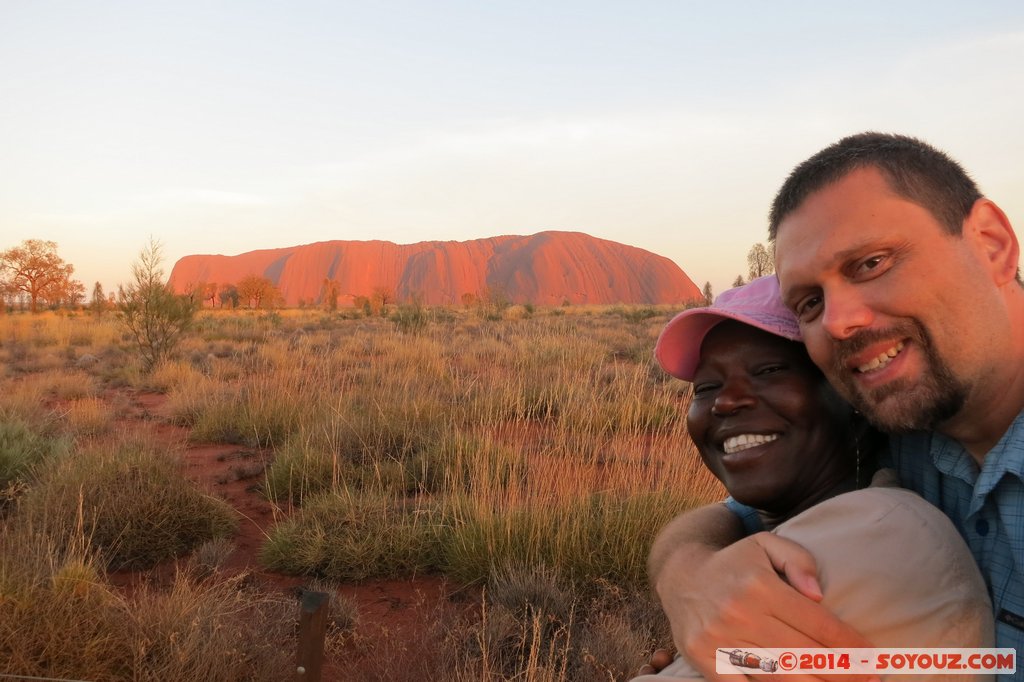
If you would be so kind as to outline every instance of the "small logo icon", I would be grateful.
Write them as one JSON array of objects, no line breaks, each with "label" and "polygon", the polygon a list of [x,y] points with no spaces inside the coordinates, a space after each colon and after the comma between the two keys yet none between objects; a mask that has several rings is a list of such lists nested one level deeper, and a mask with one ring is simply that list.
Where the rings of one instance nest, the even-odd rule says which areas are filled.
[{"label": "small logo icon", "polygon": [[757,669],[771,673],[777,672],[778,664],[776,660],[769,658],[763,658],[755,654],[738,649],[730,650],[721,649],[718,650],[728,655],[730,663],[738,667]]}]

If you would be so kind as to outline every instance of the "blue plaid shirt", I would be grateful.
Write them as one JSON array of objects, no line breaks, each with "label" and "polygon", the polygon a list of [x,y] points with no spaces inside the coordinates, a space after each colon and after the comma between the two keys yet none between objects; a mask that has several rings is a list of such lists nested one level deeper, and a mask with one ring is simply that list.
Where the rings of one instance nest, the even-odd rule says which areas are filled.
[{"label": "blue plaid shirt", "polygon": [[[986,455],[982,469],[959,443],[936,432],[921,432],[893,438],[890,445],[894,464],[904,486],[915,491],[945,512],[965,539],[984,576],[993,604],[996,621],[996,646],[1016,648],[1019,657],[1024,651],[1024,413],[1020,413],[994,448]],[[1021,663],[1018,659],[1018,675],[1022,674]]]},{"label": "blue plaid shirt", "polygon": [[[892,461],[882,463],[897,468],[901,483],[944,511],[965,539],[984,576],[993,605],[996,622],[996,646],[1016,648],[1019,658],[1024,652],[1024,412],[1021,412],[997,445],[986,455],[982,469],[958,442],[934,432],[920,432],[892,438],[890,442]],[[755,510],[730,499],[725,504],[739,516],[748,532],[760,532],[764,528]],[[1018,660],[1017,678],[1024,677],[1022,662]]]}]

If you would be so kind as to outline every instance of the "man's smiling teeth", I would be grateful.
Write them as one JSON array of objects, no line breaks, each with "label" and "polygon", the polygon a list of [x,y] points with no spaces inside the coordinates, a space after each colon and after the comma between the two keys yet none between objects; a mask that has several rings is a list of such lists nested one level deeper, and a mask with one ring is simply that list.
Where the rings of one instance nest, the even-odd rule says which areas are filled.
[{"label": "man's smiling teeth", "polygon": [[779,437],[779,434],[764,435],[754,434],[744,434],[726,439],[723,444],[723,449],[726,454],[730,454],[774,441]]},{"label": "man's smiling teeth", "polygon": [[901,341],[895,345],[863,365],[857,366],[857,371],[863,373],[871,371],[887,365],[904,347],[904,343]]}]

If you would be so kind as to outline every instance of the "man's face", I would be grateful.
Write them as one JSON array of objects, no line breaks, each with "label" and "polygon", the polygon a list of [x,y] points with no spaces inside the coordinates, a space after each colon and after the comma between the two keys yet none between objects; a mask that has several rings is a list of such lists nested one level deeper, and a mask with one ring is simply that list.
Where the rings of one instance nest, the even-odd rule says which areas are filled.
[{"label": "man's face", "polygon": [[994,364],[986,356],[986,336],[992,323],[991,306],[981,304],[993,283],[963,237],[947,234],[928,210],[894,194],[876,168],[857,169],[835,183],[811,195],[780,224],[776,243],[776,264],[784,301],[797,315],[810,355],[840,392],[882,430],[897,431],[931,428],[959,414],[978,380]]}]

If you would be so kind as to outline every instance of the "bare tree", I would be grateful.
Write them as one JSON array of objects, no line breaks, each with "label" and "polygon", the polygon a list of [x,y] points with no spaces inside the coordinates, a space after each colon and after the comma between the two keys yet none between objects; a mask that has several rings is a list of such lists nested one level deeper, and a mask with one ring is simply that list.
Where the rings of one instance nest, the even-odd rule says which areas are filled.
[{"label": "bare tree", "polygon": [[56,306],[62,303],[74,305],[84,296],[84,285],[71,278],[74,268],[57,255],[57,244],[52,241],[28,239],[19,246],[0,252],[0,286],[4,293],[29,296],[31,313],[38,313],[40,301]]},{"label": "bare tree", "polygon": [[102,284],[97,280],[94,285],[90,307],[91,311],[98,317],[102,315],[108,308],[108,300],[103,290]]},{"label": "bare tree", "polygon": [[710,306],[713,302],[714,298],[711,283],[706,280],[702,293],[705,305]]},{"label": "bare tree", "polygon": [[774,261],[771,253],[765,245],[761,243],[757,243],[752,246],[747,255],[748,269],[748,280],[752,280],[762,276],[769,275],[774,273]]},{"label": "bare tree", "polygon": [[220,302],[222,308],[227,307],[233,309],[237,308],[239,301],[239,294],[236,286],[231,284],[225,284],[220,286],[217,292],[217,296]]},{"label": "bare tree", "polygon": [[742,286],[746,283],[745,282],[742,275],[738,275],[735,279],[732,284],[732,289],[737,287]]},{"label": "bare tree", "polygon": [[321,306],[326,310],[331,311],[336,311],[338,307],[338,299],[340,295],[340,286],[338,282],[325,277],[322,285],[320,299]]},{"label": "bare tree", "polygon": [[207,300],[211,308],[216,308],[216,301],[218,290],[218,285],[214,282],[209,282],[204,285],[204,288],[202,294],[204,305]]}]

